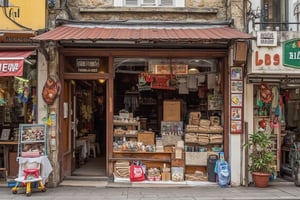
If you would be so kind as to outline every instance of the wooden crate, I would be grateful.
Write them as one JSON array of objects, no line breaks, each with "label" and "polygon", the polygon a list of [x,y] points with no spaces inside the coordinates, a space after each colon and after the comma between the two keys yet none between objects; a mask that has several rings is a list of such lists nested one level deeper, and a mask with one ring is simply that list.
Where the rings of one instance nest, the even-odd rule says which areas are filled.
[{"label": "wooden crate", "polygon": [[155,142],[155,134],[154,132],[146,131],[144,132],[138,132],[138,142],[141,142],[146,145],[153,145],[155,144],[154,140]]}]

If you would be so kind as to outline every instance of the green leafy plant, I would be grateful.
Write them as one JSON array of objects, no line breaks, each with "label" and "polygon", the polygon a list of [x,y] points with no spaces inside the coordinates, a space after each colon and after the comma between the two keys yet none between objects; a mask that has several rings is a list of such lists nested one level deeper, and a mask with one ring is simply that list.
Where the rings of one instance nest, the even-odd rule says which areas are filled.
[{"label": "green leafy plant", "polygon": [[271,147],[272,145],[271,134],[260,131],[253,133],[250,137],[248,143],[244,144],[244,147],[249,147],[251,152],[249,155],[251,162],[249,165],[249,170],[253,172],[267,173],[271,174],[270,173],[274,172],[273,161],[274,163],[274,152],[272,152],[272,148]]}]

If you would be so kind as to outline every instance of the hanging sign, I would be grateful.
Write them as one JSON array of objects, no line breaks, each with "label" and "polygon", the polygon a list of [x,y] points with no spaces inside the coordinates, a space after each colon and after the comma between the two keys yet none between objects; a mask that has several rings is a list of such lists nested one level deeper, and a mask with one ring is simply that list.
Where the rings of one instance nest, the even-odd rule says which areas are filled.
[{"label": "hanging sign", "polygon": [[283,65],[295,68],[300,69],[300,38],[296,39],[290,40],[289,41],[285,41],[283,45]]}]

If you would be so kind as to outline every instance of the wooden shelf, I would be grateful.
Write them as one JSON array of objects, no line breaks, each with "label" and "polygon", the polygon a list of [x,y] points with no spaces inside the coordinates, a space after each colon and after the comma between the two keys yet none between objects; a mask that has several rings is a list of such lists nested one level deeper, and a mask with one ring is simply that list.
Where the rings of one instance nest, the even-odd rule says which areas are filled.
[{"label": "wooden shelf", "polygon": [[137,160],[154,162],[158,163],[162,163],[162,162],[166,163],[170,163],[171,161],[171,152],[130,152],[118,151],[114,151],[113,154],[113,156],[108,159],[113,161],[122,160],[131,160],[129,161]]},{"label": "wooden shelf", "polygon": [[125,137],[130,138],[128,137],[133,137],[134,138],[139,136],[136,134],[130,134],[122,135],[114,134],[114,137]]}]

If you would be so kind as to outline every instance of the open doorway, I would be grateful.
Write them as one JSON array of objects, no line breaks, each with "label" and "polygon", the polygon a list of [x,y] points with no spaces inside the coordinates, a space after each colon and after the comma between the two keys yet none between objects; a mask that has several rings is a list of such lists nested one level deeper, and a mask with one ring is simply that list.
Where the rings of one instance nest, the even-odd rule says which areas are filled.
[{"label": "open doorway", "polygon": [[73,80],[74,90],[73,98],[74,111],[75,131],[73,140],[74,142],[75,156],[73,164],[72,176],[106,176],[106,83],[99,80]]}]

